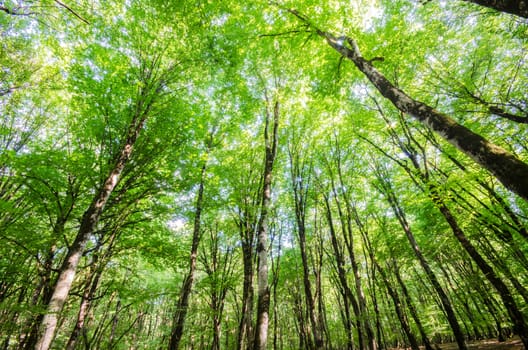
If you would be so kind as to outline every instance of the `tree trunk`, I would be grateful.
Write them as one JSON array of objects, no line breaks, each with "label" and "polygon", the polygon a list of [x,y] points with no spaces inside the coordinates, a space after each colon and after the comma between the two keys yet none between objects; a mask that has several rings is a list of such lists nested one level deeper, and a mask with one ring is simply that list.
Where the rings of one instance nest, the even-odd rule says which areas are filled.
[{"label": "tree trunk", "polygon": [[[212,313],[212,328],[213,334],[212,339],[211,350],[219,350],[221,347],[221,325],[226,296],[231,284],[229,280],[232,276],[233,270],[233,255],[230,249],[224,252],[224,247],[220,247],[219,236],[219,231],[216,229],[210,229],[209,245],[207,251],[202,250],[202,254],[200,256],[200,260],[210,281],[209,292],[210,299],[209,303]],[[228,339],[226,339],[226,346],[228,346]],[[227,331],[226,338],[229,333]]]},{"label": "tree trunk", "polygon": [[394,273],[403,295],[405,299],[411,315],[418,329],[422,339],[422,341],[425,347],[425,350],[433,350],[433,348],[423,326],[423,325],[418,315],[418,313],[411,298],[407,288],[401,277],[398,266],[395,259],[393,260],[393,264]]},{"label": "tree trunk", "polygon": [[[194,220],[192,242],[189,260],[189,269],[187,274],[184,279],[178,302],[176,304],[176,309],[174,313],[171,333],[168,346],[168,350],[177,350],[183,335],[185,320],[188,311],[189,299],[193,286],[195,275],[198,250],[201,237],[201,215],[203,207],[203,197],[206,169],[207,165],[204,163],[201,169],[199,186],[196,199]],[[211,145],[209,143],[207,153],[208,154]]]},{"label": "tree trunk", "polygon": [[272,172],[277,150],[278,138],[279,102],[276,100],[273,110],[273,127],[271,139],[269,133],[270,115],[269,108],[266,109],[266,116],[264,137],[265,139],[265,163],[263,176],[264,182],[262,192],[261,212],[259,220],[257,238],[257,290],[258,294],[257,309],[257,320],[255,329],[254,350],[265,350],[267,346],[267,342],[269,318],[270,290],[268,284],[267,237],[268,239],[268,215],[271,199]]},{"label": "tree trunk", "polygon": [[[253,178],[251,169],[240,187],[242,190],[240,202],[236,206],[237,214],[235,218],[235,222],[238,228],[242,253],[243,271],[243,288],[239,322],[237,334],[237,350],[243,350],[250,349],[253,344],[252,341],[253,332],[252,321],[254,298],[254,289],[253,285],[254,273],[254,250],[255,238],[256,216],[255,211],[261,198],[260,190],[254,191],[256,187],[255,182],[261,182],[254,179]],[[260,180],[262,174],[259,177]]]},{"label": "tree trunk", "polygon": [[295,213],[301,258],[303,269],[303,284],[306,301],[306,305],[314,340],[314,349],[322,349],[323,345],[322,335],[319,330],[318,320],[315,313],[315,300],[312,291],[309,272],[310,268],[307,255],[306,240],[306,207],[307,193],[310,180],[305,173],[304,165],[300,163],[299,154],[293,154],[290,149],[290,157],[291,177],[294,199]]},{"label": "tree trunk", "polygon": [[98,252],[94,252],[94,257],[92,263],[92,271],[88,274],[86,283],[80,305],[76,323],[66,346],[66,350],[74,350],[76,346],[79,337],[84,330],[86,317],[90,309],[93,298],[99,286],[99,282],[105,268],[105,266],[113,252],[113,244],[118,234],[119,228],[115,228],[112,233],[111,237],[109,239],[108,246],[100,260],[98,256]]},{"label": "tree trunk", "polygon": [[[361,275],[358,266],[356,256],[354,251],[355,247],[352,226],[353,215],[354,216],[359,227],[360,224],[356,209],[352,207],[351,202],[346,191],[343,191],[342,195],[345,203],[346,215],[342,210],[338,194],[333,181],[332,182],[332,190],[333,190],[336,203],[341,220],[343,229],[343,234],[353,272],[356,292],[358,303],[360,320],[365,330],[368,343],[368,348],[371,350],[376,350],[377,346],[376,339],[368,318],[366,300],[361,283]],[[341,188],[346,188],[345,185],[342,174],[342,167],[340,155],[340,150],[338,149],[336,153],[338,154],[337,165],[338,177]]]},{"label": "tree trunk", "polygon": [[294,9],[287,10],[315,30],[319,36],[324,37],[329,45],[344,57],[353,62],[356,66],[371,82],[378,91],[395,105],[402,112],[410,115],[434,131],[451,144],[464,153],[484,168],[491,172],[503,185],[521,197],[528,201],[528,165],[506,150],[492,143],[458,123],[450,117],[435,110],[431,107],[410,97],[406,93],[395,86],[380,72],[373,66],[372,62],[363,57],[356,42],[352,38],[346,37],[337,38],[333,35],[314,27],[308,19]]},{"label": "tree trunk", "polygon": [[528,18],[528,5],[527,1],[523,0],[463,0],[465,1],[473,3],[490,8],[494,9],[498,11],[516,15],[524,18]]},{"label": "tree trunk", "polygon": [[[241,317],[238,332],[237,350],[244,350],[251,340],[252,328],[252,320],[254,292],[253,287],[253,249],[252,251],[253,234],[251,233],[251,239],[247,241],[243,238],[242,244],[243,262],[244,277],[243,284],[243,289],[241,313]],[[241,230],[247,229],[253,231],[250,227],[246,228],[241,228]]]},{"label": "tree trunk", "polygon": [[87,243],[98,224],[105,206],[118,182],[124,168],[131,156],[134,146],[148,116],[154,100],[146,98],[148,91],[142,90],[136,105],[136,109],[128,128],[126,139],[114,164],[103,184],[94,197],[89,207],[83,214],[80,227],[73,243],[69,249],[59,271],[58,278],[54,286],[52,295],[40,327],[39,337],[34,350],[49,350],[54,337],[59,317],[71,289],[78,265],[83,254]]},{"label": "tree trunk", "polygon": [[[423,189],[434,204],[440,212],[450,227],[455,237],[477,265],[486,278],[498,292],[507,310],[511,320],[514,325],[514,330],[521,338],[524,344],[528,344],[528,326],[514,299],[505,283],[498,276],[493,269],[484,259],[468,239],[449,208],[446,203],[436,184],[430,180],[430,175],[427,168],[422,169],[416,160],[420,156],[425,163],[427,157],[425,151],[413,137],[407,125],[401,125],[407,130],[406,134],[410,144],[403,148],[401,143],[397,144],[406,155],[407,155],[416,171],[414,173],[408,168],[399,163],[398,164],[403,167],[411,177],[415,177],[424,185]],[[414,146],[423,152],[418,155]],[[524,288],[520,286],[522,296]]]},{"label": "tree trunk", "polygon": [[389,281],[384,271],[379,265],[374,258],[373,263],[378,272],[379,272],[383,282],[384,283],[391,298],[399,321],[404,332],[411,346],[411,349],[416,350],[420,349],[417,341],[413,334],[411,329],[407,318],[401,306],[402,305],[399,296],[396,291],[392,286]]},{"label": "tree trunk", "polygon": [[427,260],[423,255],[414,237],[414,235],[407,221],[405,214],[402,209],[390,184],[387,179],[387,174],[382,174],[378,172],[377,175],[380,185],[379,189],[386,197],[393,210],[393,211],[406,235],[413,251],[423,269],[434,288],[440,299],[442,307],[453,332],[453,334],[460,350],[468,350],[467,345],[465,343],[464,336],[458,322],[450,300],[442,287]]},{"label": "tree trunk", "polygon": [[[329,200],[327,195],[323,193],[323,195],[326,207],[326,214],[328,222],[331,239],[331,242],[335,257],[337,274],[338,279],[342,292],[346,309],[348,312],[348,303],[352,304],[353,311],[356,317],[356,326],[358,337],[359,349],[364,350],[364,339],[363,328],[361,324],[359,306],[348,284],[347,275],[345,268],[345,261],[343,255],[342,250],[339,246],[334,226]],[[351,323],[347,326],[351,328],[352,324]],[[353,343],[348,345],[353,347]],[[351,316],[347,315],[347,319]]]},{"label": "tree trunk", "polygon": [[435,187],[430,185],[431,197],[451,228],[456,238],[477,265],[486,278],[498,292],[507,310],[514,327],[514,332],[519,335],[525,347],[528,348],[528,326],[521,311],[518,307],[506,284],[499,278],[493,269],[484,259],[467,238],[449,209],[443,201]]}]

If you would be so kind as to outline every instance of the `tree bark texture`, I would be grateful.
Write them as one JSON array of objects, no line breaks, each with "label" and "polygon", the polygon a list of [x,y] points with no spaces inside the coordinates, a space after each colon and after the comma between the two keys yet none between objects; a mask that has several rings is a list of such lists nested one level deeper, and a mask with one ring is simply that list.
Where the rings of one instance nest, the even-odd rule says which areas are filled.
[{"label": "tree bark texture", "polygon": [[[261,212],[259,220],[257,236],[257,256],[258,260],[257,275],[257,291],[258,295],[257,308],[257,320],[255,329],[254,350],[265,350],[267,347],[267,342],[269,319],[270,289],[268,283],[267,241],[268,235],[268,220],[271,197],[272,172],[277,150],[278,138],[279,106],[279,102],[276,101],[273,108],[273,120],[271,121],[271,114],[268,106],[266,113],[265,130],[264,134],[265,142],[265,161],[263,177],[264,181],[262,192]],[[273,122],[271,140],[269,134],[270,122]]]},{"label": "tree bark texture", "polygon": [[528,18],[528,5],[527,1],[521,0],[463,0],[465,1],[473,3],[490,8],[494,9],[498,11],[507,13],[519,16],[519,17]]},{"label": "tree bark texture", "polygon": [[66,346],[66,350],[75,350],[79,337],[83,332],[85,328],[85,321],[92,304],[92,301],[99,286],[99,282],[104,271],[105,267],[113,253],[113,249],[114,243],[118,234],[119,228],[112,229],[112,233],[108,240],[108,244],[106,249],[102,254],[98,251],[94,252],[91,269],[88,274],[83,293],[76,322]]}]

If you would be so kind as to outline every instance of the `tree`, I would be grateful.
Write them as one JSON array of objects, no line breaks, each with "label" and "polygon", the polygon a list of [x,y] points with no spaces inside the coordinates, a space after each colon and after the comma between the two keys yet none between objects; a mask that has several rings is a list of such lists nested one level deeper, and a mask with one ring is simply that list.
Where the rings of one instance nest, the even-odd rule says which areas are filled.
[{"label": "tree", "polygon": [[[0,349],[33,349],[47,322],[55,325],[51,348],[143,349],[178,348],[208,349],[320,349],[431,348],[456,340],[461,348],[491,337],[517,343],[516,332],[525,340],[525,304],[528,299],[526,164],[526,28],[525,17],[503,12],[520,2],[432,1],[423,7],[407,0],[308,2],[205,2],[173,1],[79,2],[19,0],[0,3]],[[210,131],[214,130],[214,151],[207,149]]]},{"label": "tree", "polygon": [[279,112],[280,105],[278,100],[272,102],[270,98],[266,96],[265,129],[264,128],[265,153],[261,206],[261,210],[257,228],[257,276],[258,286],[257,293],[258,297],[257,304],[257,319],[255,329],[254,350],[265,350],[267,345],[269,318],[269,314],[270,292],[268,282],[268,221],[269,210],[271,203],[272,178],[273,168],[277,152],[278,140]]},{"label": "tree", "polygon": [[460,124],[450,117],[435,110],[431,107],[423,103],[413,99],[392,83],[374,67],[372,60],[368,60],[363,57],[355,40],[349,37],[337,37],[312,25],[309,19],[292,8],[290,12],[316,32],[320,36],[324,38],[330,46],[344,57],[352,61],[361,72],[365,75],[384,97],[388,99],[401,111],[412,116],[433,130],[450,143],[463,152],[477,163],[489,171],[509,189],[528,201],[528,165],[503,148],[494,144]]},{"label": "tree", "polygon": [[49,348],[53,339],[57,325],[59,315],[68,296],[76,273],[77,267],[84,252],[86,245],[93,234],[101,218],[102,213],[121,177],[122,173],[132,156],[132,151],[141,132],[147,120],[156,111],[157,105],[163,94],[163,90],[173,82],[177,66],[174,62],[165,67],[162,55],[156,55],[151,60],[143,59],[138,67],[137,76],[139,84],[133,105],[129,107],[130,119],[124,139],[118,152],[114,155],[113,164],[109,169],[106,177],[94,196],[88,208],[82,216],[80,228],[59,270],[59,274],[56,282],[42,322],[39,339],[36,346],[39,350]]},{"label": "tree", "polygon": [[196,197],[192,242],[189,260],[189,270],[185,278],[182,286],[174,315],[173,323],[169,343],[168,350],[174,350],[179,348],[179,344],[183,334],[184,326],[189,303],[189,299],[193,286],[195,275],[199,244],[202,236],[201,227],[201,215],[204,203],[204,192],[207,163],[207,159],[213,145],[215,135],[213,131],[206,142],[205,160],[201,168],[200,177]]}]

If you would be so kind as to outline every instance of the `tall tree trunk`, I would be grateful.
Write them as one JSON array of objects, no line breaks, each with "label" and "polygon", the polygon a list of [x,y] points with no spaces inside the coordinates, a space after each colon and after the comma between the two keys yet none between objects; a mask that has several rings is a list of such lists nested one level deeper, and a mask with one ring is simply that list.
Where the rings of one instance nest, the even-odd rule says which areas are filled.
[{"label": "tall tree trunk", "polygon": [[527,1],[523,0],[462,0],[497,10],[498,11],[516,15],[524,18],[528,18],[528,5]]},{"label": "tall tree trunk", "polygon": [[376,175],[380,184],[379,189],[386,197],[403,230],[407,237],[412,249],[420,264],[426,273],[429,280],[433,286],[440,299],[442,307],[453,332],[453,334],[460,350],[468,350],[467,345],[465,343],[464,336],[458,322],[452,305],[446,293],[440,284],[429,263],[422,253],[419,247],[409,224],[407,221],[405,214],[398,201],[386,174],[381,174],[377,168],[378,173]]},{"label": "tall tree trunk", "polygon": [[[257,236],[257,291],[258,295],[257,306],[257,320],[255,328],[254,350],[265,350],[267,346],[269,315],[270,293],[268,282],[267,242],[268,234],[268,215],[271,199],[272,172],[277,150],[278,138],[279,106],[279,102],[276,101],[273,108],[273,121],[271,121],[271,113],[268,106],[266,109],[266,116],[264,136],[265,140],[265,161],[263,177],[264,181],[262,192],[261,210],[258,227]],[[271,139],[269,133],[270,122],[273,123]]]},{"label": "tall tree trunk", "polygon": [[98,252],[94,252],[94,257],[92,263],[92,270],[88,275],[81,301],[77,318],[76,323],[66,346],[66,350],[74,350],[77,344],[78,339],[84,330],[86,317],[91,307],[92,301],[99,286],[99,282],[109,258],[113,252],[113,245],[118,234],[119,227],[116,227],[113,231],[108,241],[108,246],[100,259],[99,260]]},{"label": "tall tree trunk", "polygon": [[114,166],[111,170],[102,187],[93,199],[91,204],[82,217],[80,228],[73,243],[69,249],[64,261],[59,270],[58,278],[53,290],[52,295],[40,327],[40,336],[35,348],[35,350],[49,350],[54,337],[60,313],[71,289],[78,265],[85,249],[85,247],[93,232],[97,226],[104,208],[119,180],[121,174],[131,155],[134,145],[146,119],[148,113],[135,115],[130,125],[126,141]]},{"label": "tall tree trunk", "polygon": [[453,233],[458,241],[477,265],[485,277],[496,290],[501,298],[513,324],[514,332],[519,335],[525,347],[528,348],[528,326],[521,311],[518,307],[506,284],[502,281],[492,268],[484,259],[467,238],[453,215],[434,186],[430,186],[431,199],[433,200],[440,211],[451,228]]},{"label": "tall tree trunk", "polygon": [[374,258],[373,263],[375,267],[380,274],[382,280],[385,285],[390,296],[393,302],[394,308],[396,312],[399,321],[404,332],[406,336],[409,341],[412,350],[419,350],[419,346],[417,341],[413,334],[411,329],[407,318],[402,308],[402,304],[400,300],[399,296],[396,291],[391,284],[386,275],[384,271]]},{"label": "tall tree trunk", "polygon": [[[201,237],[201,215],[203,208],[203,197],[206,169],[207,165],[205,161],[201,168],[200,179],[196,200],[195,209],[192,240],[189,262],[189,269],[187,275],[185,276],[179,298],[176,304],[176,308],[174,312],[172,328],[168,346],[168,350],[177,350],[183,335],[185,320],[188,311],[189,299],[193,286],[195,275],[198,250]],[[212,144],[211,143],[207,145],[207,155]]]},{"label": "tall tree trunk", "polygon": [[[365,342],[364,339],[363,328],[361,324],[359,306],[351,290],[347,280],[347,274],[345,268],[345,261],[342,250],[339,245],[334,227],[331,209],[328,196],[323,193],[324,200],[326,208],[326,213],[329,229],[332,247],[334,252],[338,281],[342,290],[342,294],[344,298],[344,303],[348,312],[348,302],[352,305],[353,310],[356,317],[356,328],[358,336],[359,349],[363,350]],[[353,347],[353,343],[348,346]],[[348,320],[349,316],[350,315],[346,315]],[[351,323],[347,326],[351,327]]]},{"label": "tall tree trunk", "polygon": [[[341,219],[343,230],[343,234],[353,272],[356,293],[358,302],[360,319],[366,333],[368,344],[368,348],[371,350],[377,350],[377,345],[375,335],[368,318],[366,301],[361,282],[361,275],[359,270],[355,252],[355,247],[352,227],[353,213],[357,223],[359,223],[359,218],[356,210],[352,206],[350,199],[346,191],[342,191],[342,196],[345,202],[346,214],[343,212],[336,187],[332,179],[332,188],[339,215]],[[339,184],[341,188],[346,188],[342,173],[342,162],[340,154],[341,154],[337,140],[336,139],[337,155],[337,168]]]},{"label": "tall tree trunk", "polygon": [[410,313],[418,329],[422,339],[422,341],[425,347],[425,350],[433,350],[433,348],[428,337],[426,333],[423,325],[418,315],[418,313],[411,298],[407,288],[401,277],[400,273],[399,268],[395,259],[393,259],[392,262],[393,270],[407,305]]},{"label": "tall tree trunk", "polygon": [[[211,350],[219,350],[221,347],[221,326],[224,307],[227,293],[231,286],[230,279],[232,275],[234,266],[233,263],[233,255],[230,248],[223,252],[224,248],[220,246],[219,232],[218,229],[210,229],[209,243],[207,251],[202,250],[199,258],[210,281],[209,294],[210,299],[209,303],[212,313],[212,328],[213,332]],[[225,343],[228,344],[228,339]]]},{"label": "tall tree trunk", "polygon": [[[396,260],[393,259],[392,262],[394,273],[401,290],[407,306],[412,317],[419,331],[425,350],[433,350],[430,341],[426,334],[423,326],[418,316],[418,313],[411,299],[405,284],[404,283],[401,278]],[[373,268],[373,274],[379,267],[374,255],[374,250],[371,244],[365,224],[360,219],[356,208],[352,207],[352,211],[357,225],[358,225],[364,244],[368,252]],[[384,223],[381,221],[380,225],[384,230]],[[397,300],[393,299],[394,302],[400,299],[397,296]],[[409,338],[409,340],[412,345],[412,341]],[[384,278],[384,274],[382,274],[382,278]],[[382,339],[379,335],[378,339]]]},{"label": "tall tree trunk", "polygon": [[[83,254],[87,243],[91,237],[98,224],[104,209],[112,193],[119,181],[122,173],[131,156],[134,146],[157,97],[165,82],[160,79],[156,81],[148,81],[145,88],[140,88],[131,120],[129,124],[125,140],[119,153],[102,186],[96,193],[89,207],[83,214],[79,230],[72,244],[69,248],[65,258],[60,268],[57,280],[54,286],[53,291],[40,327],[39,337],[34,350],[48,350],[53,340],[57,326],[59,317],[71,289],[78,265]],[[159,68],[155,63],[150,67],[146,69],[151,71],[146,74],[146,79],[152,79],[150,72]]]},{"label": "tall tree trunk", "polygon": [[318,320],[315,313],[315,300],[313,296],[310,278],[310,268],[308,260],[306,244],[306,217],[307,195],[310,179],[305,170],[305,165],[301,163],[298,152],[294,154],[291,149],[289,153],[290,158],[291,178],[294,198],[295,214],[297,226],[297,233],[299,241],[299,245],[303,270],[303,284],[306,301],[307,311],[311,326],[315,349],[322,349],[323,345],[322,335],[319,330]]},{"label": "tall tree trunk", "polygon": [[[406,129],[406,136],[409,142],[406,146],[397,140],[398,145],[411,161],[415,170],[414,172],[404,164],[396,162],[405,169],[411,178],[416,178],[424,185],[423,189],[449,225],[455,237],[477,265],[486,278],[498,292],[507,310],[511,320],[514,325],[514,330],[521,338],[524,344],[528,344],[528,326],[524,318],[508,288],[491,267],[471,243],[459,225],[458,222],[447,205],[437,185],[432,181],[427,167],[421,168],[417,160],[420,156],[424,163],[428,159],[424,149],[412,135],[411,131],[404,121],[401,126]],[[392,135],[394,140],[398,139],[396,135]],[[421,154],[418,154],[416,149],[420,149]],[[522,292],[523,288],[521,285],[521,294],[525,295]]]},{"label": "tall tree trunk", "polygon": [[[43,264],[41,273],[39,275],[39,283],[33,294],[31,304],[34,306],[39,303],[39,298],[41,298],[41,305],[47,305],[51,297],[52,289],[52,275],[53,261],[55,258],[56,246],[54,243],[47,253]],[[39,314],[35,320],[30,320],[28,324],[30,331],[20,340],[19,349],[29,350],[34,348],[38,339],[39,328],[44,316],[45,315]]]},{"label": "tall tree trunk", "polygon": [[412,98],[393,84],[380,72],[373,66],[372,61],[365,59],[362,55],[355,40],[348,37],[336,37],[330,33],[318,29],[304,16],[294,9],[287,10],[315,30],[318,35],[324,38],[330,46],[344,57],[352,61],[355,65],[371,82],[378,91],[395,105],[402,112],[410,115],[435,132],[451,144],[471,158],[477,163],[489,171],[506,187],[524,199],[528,201],[528,165],[503,148],[490,142],[484,138],[458,123],[450,117],[437,111],[433,108]]},{"label": "tall tree trunk", "polygon": [[251,227],[239,228],[244,231],[249,230],[243,235],[249,235],[250,237],[243,238],[242,242],[243,266],[244,273],[243,288],[242,302],[240,323],[238,329],[237,350],[243,350],[247,347],[251,339],[252,329],[252,324],[253,302],[254,298],[253,281],[253,235]]}]

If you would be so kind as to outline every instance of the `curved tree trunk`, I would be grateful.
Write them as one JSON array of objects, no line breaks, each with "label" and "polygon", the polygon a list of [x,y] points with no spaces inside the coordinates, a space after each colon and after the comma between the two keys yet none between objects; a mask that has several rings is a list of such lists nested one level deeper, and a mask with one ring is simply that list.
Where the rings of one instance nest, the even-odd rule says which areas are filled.
[{"label": "curved tree trunk", "polygon": [[402,112],[410,115],[432,130],[494,175],[504,186],[524,199],[528,201],[528,165],[503,148],[490,142],[457,122],[452,118],[419,101],[412,98],[393,84],[380,72],[373,66],[372,62],[363,57],[355,40],[348,37],[338,37],[314,27],[307,18],[294,9],[287,10],[315,30],[319,36],[323,37],[330,46],[340,54],[354,63],[357,68],[365,75],[382,95],[389,100]]}]

